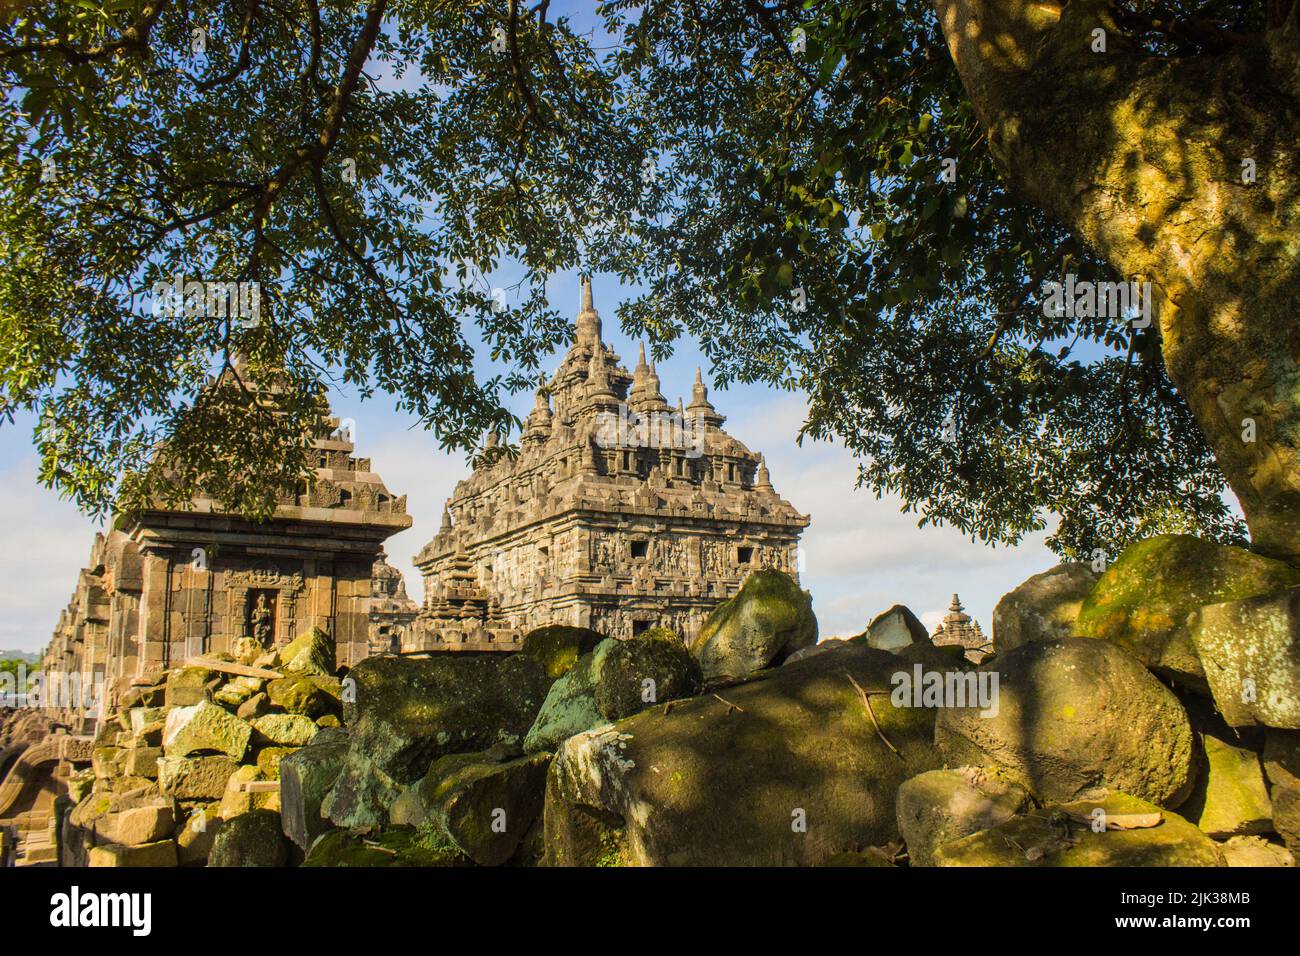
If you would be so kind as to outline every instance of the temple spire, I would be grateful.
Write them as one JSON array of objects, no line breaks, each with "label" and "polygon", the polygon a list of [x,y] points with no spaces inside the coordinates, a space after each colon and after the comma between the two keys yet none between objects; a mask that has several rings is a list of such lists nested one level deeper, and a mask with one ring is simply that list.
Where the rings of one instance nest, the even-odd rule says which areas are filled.
[{"label": "temple spire", "polygon": [[580,280],[580,309],[576,322],[576,344],[594,349],[601,347],[601,321],[598,313],[594,306],[590,277],[583,275]]}]

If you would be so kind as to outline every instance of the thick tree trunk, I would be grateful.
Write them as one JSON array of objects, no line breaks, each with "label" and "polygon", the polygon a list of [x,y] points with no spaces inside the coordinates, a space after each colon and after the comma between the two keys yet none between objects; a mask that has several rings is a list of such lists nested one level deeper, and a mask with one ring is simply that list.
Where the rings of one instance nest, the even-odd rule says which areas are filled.
[{"label": "thick tree trunk", "polygon": [[[1227,53],[1176,58],[1152,57],[1130,43],[1097,0],[933,0],[958,71],[986,130],[994,159],[1016,189],[1092,244],[1120,273],[1150,281],[1168,372],[1196,417],[1243,508],[1257,550],[1300,560],[1300,235],[1300,24],[1294,9],[1285,25]],[[1105,31],[1105,52],[1093,51],[1098,29]]]}]

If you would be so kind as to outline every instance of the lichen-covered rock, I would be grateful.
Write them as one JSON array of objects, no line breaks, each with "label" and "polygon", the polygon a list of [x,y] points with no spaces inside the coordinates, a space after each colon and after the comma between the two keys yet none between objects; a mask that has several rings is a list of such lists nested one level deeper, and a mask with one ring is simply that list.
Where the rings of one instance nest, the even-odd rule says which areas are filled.
[{"label": "lichen-covered rock", "polygon": [[181,866],[191,866],[206,865],[215,835],[219,819],[209,806],[200,806],[193,809],[178,828],[175,838],[178,861]]},{"label": "lichen-covered rock", "polygon": [[204,700],[192,706],[175,708],[168,712],[163,735],[163,750],[168,757],[183,757],[198,753],[224,753],[236,762],[242,760],[252,735],[252,728],[246,723],[210,701]]},{"label": "lichen-covered rock", "polygon": [[213,695],[213,701],[227,708],[236,709],[248,699],[262,690],[267,682],[260,678],[244,676],[236,676],[221,687]]},{"label": "lichen-covered rock", "polygon": [[586,628],[561,625],[549,625],[529,631],[523,638],[520,653],[533,657],[541,663],[550,679],[558,678],[572,668],[582,656],[592,651],[605,638],[597,632]]},{"label": "lichen-covered rock", "polygon": [[271,706],[270,700],[265,692],[255,694],[238,707],[236,715],[240,720],[251,721],[270,712]]},{"label": "lichen-covered rock", "polygon": [[1271,791],[1273,829],[1283,840],[1290,851],[1294,854],[1300,854],[1300,788],[1282,784],[1275,784]]},{"label": "lichen-covered rock", "polygon": [[854,646],[851,640],[836,638],[832,638],[818,642],[813,645],[799,649],[788,656],[784,661],[782,666],[788,666],[799,661],[824,653]]},{"label": "lichen-covered rock", "polygon": [[255,764],[265,780],[279,780],[279,766],[284,758],[298,751],[299,746],[263,746],[257,752],[255,758]]},{"label": "lichen-covered rock", "polygon": [[124,711],[128,718],[129,730],[133,737],[137,738],[156,722],[165,720],[166,714],[165,708],[159,707],[149,707],[141,706]]},{"label": "lichen-covered rock", "polygon": [[127,846],[111,844],[89,847],[88,864],[91,867],[120,867],[139,868],[176,867],[178,863],[176,844],[171,838],[137,846]]},{"label": "lichen-covered rock", "polygon": [[535,721],[529,730],[523,743],[524,752],[531,753],[553,751],[562,741],[583,731],[606,723],[597,707],[589,655],[585,655],[583,660],[566,672],[552,684]]},{"label": "lichen-covered rock", "polygon": [[331,827],[322,816],[321,807],[326,795],[337,779],[342,769],[348,747],[347,733],[338,729],[320,731],[311,744],[279,760],[279,770],[282,823],[285,835],[304,851],[310,848],[315,838]]},{"label": "lichen-covered rock", "polygon": [[157,762],[163,755],[163,750],[159,747],[137,747],[125,751],[123,766],[123,771],[125,775],[157,779]]},{"label": "lichen-covered rock", "polygon": [[88,794],[68,815],[72,826],[94,835],[97,841],[130,846],[154,842],[171,836],[174,826],[174,800],[154,793],[120,795],[106,792]]},{"label": "lichen-covered rock", "polygon": [[180,668],[169,673],[166,680],[165,701],[166,708],[189,707],[210,699],[215,691],[223,684],[226,676],[204,667],[192,666]]},{"label": "lichen-covered rock", "polygon": [[94,831],[97,837],[105,842],[133,846],[154,842],[170,837],[174,828],[174,803],[171,799],[156,795],[141,796],[115,800],[113,808],[95,822]]},{"label": "lichen-covered rock", "polygon": [[1024,788],[988,769],[966,767],[928,771],[906,781],[898,791],[896,807],[899,830],[907,846],[909,859],[913,866],[932,866],[935,851],[943,845],[1002,823],[1032,806],[1032,801]]},{"label": "lichen-covered rock", "polygon": [[1259,836],[1235,836],[1222,843],[1220,848],[1229,867],[1293,867],[1295,863],[1294,855],[1284,846],[1271,842]]},{"label": "lichen-covered rock", "polygon": [[[1226,861],[1217,845],[1205,833],[1178,815],[1121,792],[1110,792],[1099,798],[1081,800],[1033,811],[938,848],[933,862],[938,866],[1018,866],[1022,867],[1099,866],[1159,867],[1224,866]],[[1107,816],[1159,813],[1161,821],[1154,827],[1094,830],[1093,815],[1098,808]]]},{"label": "lichen-covered rock", "polygon": [[994,609],[992,628],[994,649],[1001,653],[1034,641],[1054,640],[1077,636],[1077,623],[1081,608],[1097,583],[1098,575],[1086,564],[1070,562],[1060,564],[1027,580],[1002,598]]},{"label": "lichen-covered rock", "polygon": [[256,809],[221,822],[216,831],[208,858],[208,867],[283,867],[288,862],[288,854],[281,828],[280,815],[272,810]]},{"label": "lichen-covered rock", "polygon": [[1251,835],[1270,832],[1272,812],[1259,755],[1251,750],[1233,745],[1215,735],[1201,734],[1202,752],[1196,784],[1190,797],[1180,809],[1180,814],[1211,836],[1221,839],[1236,835]]},{"label": "lichen-covered rock", "polygon": [[801,589],[789,575],[773,569],[763,569],[750,574],[737,595],[721,604],[709,615],[692,645],[692,651],[700,662],[705,678],[744,677],[773,664],[779,664],[793,652],[817,642],[817,624],[809,594]]},{"label": "lichen-covered rock", "polygon": [[312,741],[319,729],[314,721],[309,717],[293,714],[269,714],[253,720],[252,726],[260,740],[276,745],[296,747],[304,746]]},{"label": "lichen-covered rock", "polygon": [[224,820],[230,820],[237,816],[259,809],[279,810],[279,794],[272,792],[252,792],[241,786],[246,783],[265,780],[264,776],[256,766],[245,765],[239,767],[229,779],[217,810],[217,816]]},{"label": "lichen-covered rock", "polygon": [[541,665],[532,657],[514,653],[503,659],[450,655],[429,659],[373,657],[363,661],[349,673],[356,686],[356,701],[343,704],[350,743],[343,770],[324,804],[324,812],[339,827],[372,827],[381,824],[399,791],[425,774],[434,759],[445,754],[485,750],[498,741],[520,743],[537,715],[550,683]]},{"label": "lichen-covered rock", "polygon": [[537,717],[524,742],[524,750],[529,753],[552,751],[567,737],[610,721],[623,718],[652,705],[694,695],[700,691],[703,681],[700,666],[681,641],[669,632],[650,631],[623,641],[606,639],[553,684]]},{"label": "lichen-covered rock", "polygon": [[332,713],[341,713],[341,681],[333,677],[313,675],[291,677],[272,681],[265,687],[271,704],[289,713],[316,718]]},{"label": "lichen-covered rock", "polygon": [[1205,672],[1193,641],[1189,615],[1207,605],[1235,601],[1300,585],[1300,570],[1241,548],[1226,546],[1187,535],[1158,535],[1133,544],[1106,570],[1081,608],[1077,622],[1079,636],[1103,639],[1124,648],[1142,663],[1189,688],[1205,691]]},{"label": "lichen-covered rock", "polygon": [[306,857],[303,867],[455,867],[472,865],[468,859],[431,827],[387,827],[373,836],[365,838],[341,829],[329,830],[316,839]]},{"label": "lichen-covered rock", "polygon": [[591,670],[597,708],[607,720],[621,719],[652,705],[698,694],[703,683],[700,665],[676,636],[661,629],[655,629],[623,641],[607,640],[592,653]]},{"label": "lichen-covered rock", "polygon": [[894,652],[914,644],[932,644],[929,633],[923,624],[910,609],[902,605],[895,605],[877,616],[869,623],[867,630],[858,638],[871,647]]},{"label": "lichen-covered rock", "polygon": [[1262,757],[1263,768],[1270,783],[1275,786],[1287,786],[1300,788],[1300,731],[1270,729],[1266,731]]},{"label": "lichen-covered rock", "polygon": [[1283,592],[1205,606],[1194,619],[1193,642],[1200,656],[1213,698],[1226,723],[1236,728],[1260,724],[1282,729],[1300,729],[1300,587]]},{"label": "lichen-covered rock", "polygon": [[335,651],[335,644],[332,638],[319,628],[312,628],[279,650],[277,654],[280,670],[288,675],[317,676],[331,676],[336,668]]},{"label": "lichen-covered rock", "polygon": [[461,754],[444,756],[435,761],[429,772],[410,792],[421,811],[402,820],[394,813],[393,823],[431,824],[457,848],[481,866],[498,866],[510,859],[542,810],[547,769],[552,755],[543,753],[501,762],[486,754]]},{"label": "lichen-covered rock", "polygon": [[227,781],[239,765],[224,755],[192,757],[165,757],[158,761],[158,785],[161,792],[180,800],[219,800],[225,792]]},{"label": "lichen-covered rock", "polygon": [[1193,735],[1188,716],[1176,697],[1129,654],[1108,642],[1076,638],[1023,645],[980,667],[976,673],[997,673],[998,679],[996,714],[973,707],[944,707],[936,722],[936,742],[949,765],[997,766],[1043,802],[1064,802],[1100,786],[1119,789],[1161,805],[1176,806],[1190,793],[1194,771]]},{"label": "lichen-covered rock", "polygon": [[[941,763],[933,742],[933,709],[892,706],[890,677],[899,667],[895,656],[864,646],[781,667],[754,681],[647,710],[609,726],[582,733],[564,742],[548,774],[545,825],[549,862],[559,865],[817,865],[839,853],[896,840],[895,794],[902,781]],[[871,714],[852,681],[870,695]]]}]

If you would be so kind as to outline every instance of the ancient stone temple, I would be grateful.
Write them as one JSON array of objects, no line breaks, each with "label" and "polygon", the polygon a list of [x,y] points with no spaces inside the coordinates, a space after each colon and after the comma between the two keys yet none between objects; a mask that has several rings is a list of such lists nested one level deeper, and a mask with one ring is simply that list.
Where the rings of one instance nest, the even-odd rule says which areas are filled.
[{"label": "ancient stone temple", "polygon": [[368,617],[369,625],[369,645],[371,654],[398,654],[420,609],[419,605],[408,597],[401,572],[387,563],[386,557],[382,552],[372,567],[371,588],[371,598]]},{"label": "ancient stone temple", "polygon": [[117,519],[109,532],[97,534],[87,566],[82,569],[71,602],[61,614],[42,667],[48,676],[89,675],[107,686],[109,703],[133,680],[182,663],[187,657],[229,651],[237,639],[250,636],[268,647],[287,642],[314,625],[336,637],[338,663],[349,665],[369,655],[371,646],[370,610],[375,566],[385,539],[411,525],[404,498],[391,495],[367,458],[357,457],[350,434],[335,418],[331,435],[312,442],[318,458],[314,481],[283,497],[270,520],[259,524],[225,512],[211,498],[197,497],[187,510],[153,510]]},{"label": "ancient stone temple", "polygon": [[621,639],[659,625],[690,638],[716,604],[734,595],[751,570],[770,566],[797,576],[798,538],[810,520],[775,492],[763,458],[726,433],[698,372],[689,404],[670,405],[662,394],[658,375],[643,353],[630,374],[601,336],[601,320],[593,305],[590,283],[583,279],[575,340],[551,380],[539,391],[515,448],[490,438],[471,477],[459,483],[443,511],[440,530],[415,559],[425,581],[425,603],[402,648],[407,651],[515,650],[523,630],[551,623],[585,626]]},{"label": "ancient stone temple", "polygon": [[958,645],[965,648],[965,657],[973,663],[978,664],[992,651],[992,642],[983,635],[979,623],[966,614],[957,594],[954,594],[950,609],[931,637],[932,642],[936,645]]}]

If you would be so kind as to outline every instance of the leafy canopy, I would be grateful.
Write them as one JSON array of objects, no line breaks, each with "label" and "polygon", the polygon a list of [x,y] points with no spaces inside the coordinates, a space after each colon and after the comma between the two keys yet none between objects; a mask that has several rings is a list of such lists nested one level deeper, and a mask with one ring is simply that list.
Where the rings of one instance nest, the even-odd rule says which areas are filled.
[{"label": "leafy canopy", "polygon": [[[550,3],[328,2],[89,0],[74,7],[31,5],[0,30],[0,73],[8,106],[1,147],[0,240],[8,268],[0,278],[0,413],[37,412],[43,478],[93,512],[189,497],[198,487],[245,512],[267,514],[282,490],[311,475],[300,436],[323,428],[320,386],[331,379],[392,394],[448,447],[473,448],[484,431],[510,427],[503,397],[535,382],[539,359],[568,338],[566,319],[543,301],[545,277],[575,267],[618,274],[645,289],[619,309],[626,330],[648,336],[661,357],[683,333],[698,338],[720,381],[759,381],[808,394],[807,437],[840,440],[859,457],[865,488],[899,494],[925,523],[947,522],[985,541],[1011,542],[1061,516],[1050,545],[1065,556],[1115,550],[1133,535],[1182,529],[1239,541],[1244,529],[1223,503],[1224,483],[1191,416],[1164,373],[1157,331],[1124,320],[1046,314],[1041,283],[1072,273],[1089,280],[1121,279],[1054,222],[1015,198],[993,168],[928,4],[922,1],[615,0],[598,6],[598,31],[552,13]],[[258,320],[151,307],[150,289],[176,276],[260,284]],[[279,369],[283,388],[274,414],[232,375],[205,391],[210,372],[241,369],[239,353],[253,375]],[[1225,40],[1188,38],[1132,5],[1132,27],[1165,53]],[[467,320],[507,373],[477,383]],[[522,268],[520,285],[497,297],[484,277],[509,260]]]}]

